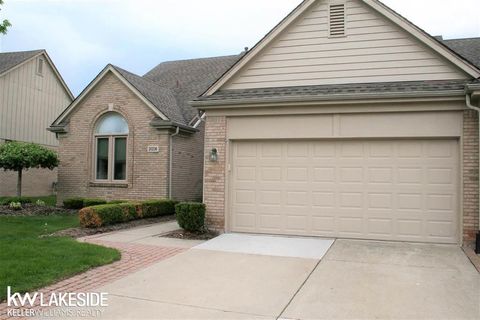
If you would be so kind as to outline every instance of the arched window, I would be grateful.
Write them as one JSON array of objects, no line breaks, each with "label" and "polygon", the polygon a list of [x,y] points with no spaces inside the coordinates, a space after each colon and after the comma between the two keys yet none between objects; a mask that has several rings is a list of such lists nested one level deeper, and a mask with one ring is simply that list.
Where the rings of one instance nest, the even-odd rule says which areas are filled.
[{"label": "arched window", "polygon": [[113,112],[108,112],[99,119],[95,127],[95,180],[117,182],[125,181],[127,176],[127,142],[129,131],[128,124],[124,117],[117,113]]}]

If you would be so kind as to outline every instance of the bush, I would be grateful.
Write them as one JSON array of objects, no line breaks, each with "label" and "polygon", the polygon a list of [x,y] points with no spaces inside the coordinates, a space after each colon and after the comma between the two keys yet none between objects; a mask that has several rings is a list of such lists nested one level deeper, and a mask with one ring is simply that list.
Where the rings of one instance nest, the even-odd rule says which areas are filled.
[{"label": "bush", "polygon": [[38,206],[46,206],[46,205],[45,201],[39,199],[34,203]]},{"label": "bush", "polygon": [[9,205],[10,209],[17,211],[22,209],[22,204],[19,202],[9,202],[11,203]]},{"label": "bush", "polygon": [[100,199],[83,199],[83,208],[86,207],[95,206],[100,205],[107,204],[107,201]]},{"label": "bush", "polygon": [[167,200],[150,200],[152,201],[136,202],[111,203],[94,206],[86,207],[79,211],[80,223],[82,227],[89,228],[95,228],[129,221],[139,219],[146,217],[152,217],[168,215],[173,215],[175,212],[175,201]]},{"label": "bush", "polygon": [[74,198],[66,199],[63,201],[63,204],[64,208],[69,209],[81,209],[85,206],[83,204],[84,200],[85,199],[81,198],[76,197],[78,198]]},{"label": "bush", "polygon": [[111,200],[113,201],[109,201],[108,204],[120,204],[130,202],[126,200]]},{"label": "bush", "polygon": [[180,203],[175,206],[175,212],[177,221],[180,227],[187,231],[195,232],[200,231],[204,228],[205,224],[205,216],[206,208],[204,204],[200,203],[187,202],[185,203]]},{"label": "bush", "polygon": [[172,200],[148,200],[150,201],[145,201],[141,203],[141,217],[144,218],[163,216],[171,215],[175,215],[175,206],[177,202]]},{"label": "bush", "polygon": [[84,208],[80,210],[79,215],[80,219],[80,223],[83,227],[90,228],[95,228],[104,226],[111,225],[132,220],[136,218],[135,209],[134,205],[128,204],[105,204],[103,205],[93,206]]},{"label": "bush", "polygon": [[26,197],[6,197],[0,199],[0,205],[8,205],[13,202],[23,204],[31,203],[34,201],[30,198]]}]

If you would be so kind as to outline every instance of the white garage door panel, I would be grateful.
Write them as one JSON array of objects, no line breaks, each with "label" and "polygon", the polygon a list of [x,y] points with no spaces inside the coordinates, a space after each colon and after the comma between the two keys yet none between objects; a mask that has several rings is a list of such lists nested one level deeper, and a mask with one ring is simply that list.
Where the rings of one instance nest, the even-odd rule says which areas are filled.
[{"label": "white garage door panel", "polygon": [[324,236],[387,240],[450,243],[458,243],[458,187],[459,153],[457,140],[393,140],[389,141],[314,141],[296,142],[292,141],[234,142],[230,202],[230,230],[237,232],[244,232]]}]

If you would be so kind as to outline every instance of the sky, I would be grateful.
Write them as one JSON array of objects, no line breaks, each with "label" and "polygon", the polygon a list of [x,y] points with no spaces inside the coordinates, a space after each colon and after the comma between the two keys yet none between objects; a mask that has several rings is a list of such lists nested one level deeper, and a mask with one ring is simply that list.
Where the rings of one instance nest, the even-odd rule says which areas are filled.
[{"label": "sky", "polygon": [[[196,58],[240,53],[246,47],[251,47],[295,7],[302,1],[300,0],[103,0],[6,0],[0,15],[0,20],[7,18],[13,25],[6,36],[0,36],[0,52],[46,49],[52,59],[74,94],[78,95],[109,62],[137,74],[142,75],[162,61]],[[447,39],[453,38],[480,37],[480,0],[383,0],[383,2],[431,34],[442,35]]]}]

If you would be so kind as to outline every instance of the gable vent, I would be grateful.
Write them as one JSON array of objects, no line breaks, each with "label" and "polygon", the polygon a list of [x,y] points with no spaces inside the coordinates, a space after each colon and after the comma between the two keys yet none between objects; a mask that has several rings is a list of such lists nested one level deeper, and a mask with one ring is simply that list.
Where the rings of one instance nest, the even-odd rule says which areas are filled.
[{"label": "gable vent", "polygon": [[346,27],[345,22],[346,24],[345,9],[345,4],[331,4],[329,12],[329,28],[331,37],[340,37],[346,35]]}]

